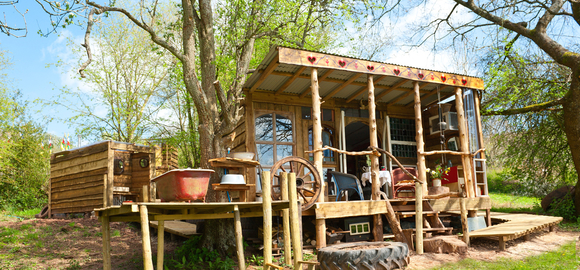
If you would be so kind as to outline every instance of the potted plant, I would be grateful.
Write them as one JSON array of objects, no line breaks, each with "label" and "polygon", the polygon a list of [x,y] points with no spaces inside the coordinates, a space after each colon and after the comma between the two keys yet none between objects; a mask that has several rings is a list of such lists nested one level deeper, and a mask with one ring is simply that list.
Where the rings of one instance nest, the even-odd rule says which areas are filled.
[{"label": "potted plant", "polygon": [[442,164],[438,164],[434,169],[428,168],[427,169],[427,173],[429,174],[433,184],[433,186],[441,186],[441,180],[445,174],[446,175],[449,171],[451,169],[447,166],[443,166]]}]

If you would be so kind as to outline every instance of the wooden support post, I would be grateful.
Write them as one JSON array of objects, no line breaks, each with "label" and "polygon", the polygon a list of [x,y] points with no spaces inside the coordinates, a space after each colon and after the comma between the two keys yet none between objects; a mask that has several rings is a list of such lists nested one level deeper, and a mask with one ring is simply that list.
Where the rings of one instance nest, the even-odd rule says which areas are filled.
[{"label": "wooden support post", "polygon": [[150,202],[149,197],[150,199],[149,195],[150,195],[149,189],[149,185],[143,185],[142,188],[142,201],[145,202]]},{"label": "wooden support post", "polygon": [[272,263],[272,223],[271,192],[270,171],[263,171],[261,179],[262,179],[262,188],[263,222],[263,237],[264,249],[263,254],[264,260],[264,264],[268,263]]},{"label": "wooden support post", "polygon": [[140,205],[140,217],[142,233],[143,258],[144,268],[146,270],[153,270],[152,254],[150,237],[149,222],[147,206],[143,205]]},{"label": "wooden support post", "polygon": [[[466,118],[464,113],[463,96],[461,87],[456,87],[455,90],[456,106],[458,121],[459,136],[461,148],[461,152],[469,152],[469,144],[468,133],[466,123]],[[475,197],[474,185],[474,181],[472,171],[472,165],[470,156],[466,155],[462,155],[462,161],[466,193],[468,198],[472,198]]]},{"label": "wooden support post", "polygon": [[423,190],[420,183],[416,182],[415,185],[415,193],[416,197],[415,204],[415,213],[416,211],[415,217],[416,231],[415,240],[416,238],[415,250],[417,254],[424,254],[423,245],[423,211],[422,194]]},{"label": "wooden support post", "polygon": [[[294,269],[298,269],[298,262],[302,260],[302,249],[300,225],[298,221],[300,208],[299,209],[298,200],[296,186],[296,173],[290,173],[288,179],[288,189],[290,204],[291,230],[292,245],[294,253]],[[325,233],[322,237],[326,237]]]},{"label": "wooden support post", "polygon": [[[374,87],[374,78],[372,74],[367,74],[368,101],[369,123],[369,134],[370,146],[379,148],[378,141],[377,128],[376,113],[376,109]],[[378,175],[379,171],[379,157],[372,155],[370,156],[371,162],[371,169],[372,191],[372,200],[380,200],[380,183]],[[383,226],[382,219],[380,215],[375,215],[373,218],[373,233],[374,241],[383,241]]]},{"label": "wooden support post", "polygon": [[549,232],[554,232],[556,227],[556,225],[550,225],[549,228]]},{"label": "wooden support post", "polygon": [[101,217],[102,228],[101,228],[103,248],[103,269],[106,270],[111,270],[111,257],[110,252],[111,248],[110,237],[110,226],[109,217],[107,212],[105,212]]},{"label": "wooden support post", "polygon": [[107,156],[108,154],[108,160],[107,164],[108,168],[107,173],[107,177],[105,178],[104,197],[105,202],[104,207],[108,207],[113,205],[113,200],[114,178],[114,151],[112,148],[112,141],[108,141],[108,150]]},{"label": "wooden support post", "polygon": [[524,237],[524,241],[530,241],[531,237],[530,234],[525,234]]},{"label": "wooden support post", "polygon": [[[416,131],[417,157],[418,179],[424,183],[426,183],[426,162],[424,153],[424,144],[423,131],[422,116],[420,92],[420,87],[418,81],[413,81],[414,95],[414,107]],[[418,182],[415,185],[415,206],[416,212],[415,216],[416,222],[416,250],[417,254],[423,254],[423,215],[422,211],[423,205],[422,199],[423,193],[427,194],[427,185],[423,185]]]},{"label": "wooden support post", "polygon": [[[318,75],[318,68],[312,68],[311,77],[312,108],[313,111],[312,116],[313,126],[312,130],[313,146],[313,150],[320,149],[322,148],[322,135],[321,112],[321,101],[319,92]],[[326,247],[326,224],[324,219],[316,219],[316,236],[317,248]],[[323,151],[318,151],[313,153],[314,166],[318,171],[320,179],[324,179],[323,170]],[[325,189],[325,181],[322,181],[320,187],[323,192]],[[317,202],[324,202],[324,196],[320,196]]]},{"label": "wooden support post", "polygon": [[159,220],[158,223],[157,234],[158,238],[157,253],[157,269],[164,269],[163,264],[164,266],[164,220]]},{"label": "wooden support post", "polygon": [[[287,265],[291,265],[292,261],[291,254],[291,247],[290,226],[290,222],[289,209],[282,209],[283,223],[283,228],[284,250],[284,263]],[[288,176],[286,172],[281,172],[280,175],[280,184],[279,182],[281,195],[282,200],[289,200],[288,189]]]},{"label": "wooden support post", "polygon": [[237,254],[238,258],[239,269],[241,270],[245,270],[246,269],[245,264],[242,233],[242,228],[240,214],[239,210],[238,205],[234,205],[234,209],[235,237]]},{"label": "wooden support post", "polygon": [[466,199],[461,197],[460,202],[461,219],[463,236],[463,240],[469,247],[470,242],[469,235],[469,231],[467,218],[468,212],[466,206]]},{"label": "wooden support post", "polygon": [[486,209],[486,224],[488,227],[492,226],[491,217],[491,213],[490,209]]},{"label": "wooden support post", "polygon": [[505,240],[504,236],[498,236],[499,244],[499,249],[500,251],[504,251],[506,246],[505,241]]}]

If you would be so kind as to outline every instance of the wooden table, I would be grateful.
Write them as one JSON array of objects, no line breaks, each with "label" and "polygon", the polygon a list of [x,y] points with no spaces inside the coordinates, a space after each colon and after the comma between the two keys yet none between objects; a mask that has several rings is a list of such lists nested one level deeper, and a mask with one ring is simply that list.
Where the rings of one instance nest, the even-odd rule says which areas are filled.
[{"label": "wooden table", "polygon": [[[142,237],[144,269],[153,269],[149,227],[149,221],[158,221],[158,240],[157,269],[163,269],[164,243],[164,221],[169,220],[204,219],[213,219],[234,218],[236,243],[238,254],[240,269],[245,269],[245,264],[243,255],[242,238],[241,217],[256,217],[263,216],[267,212],[276,211],[289,208],[289,201],[275,201],[271,202],[271,207],[260,202],[203,203],[170,202],[162,203],[123,203],[122,205],[96,209],[95,212],[102,224],[103,250],[103,269],[111,270],[110,245],[110,222],[140,222],[142,230]],[[264,223],[269,222],[271,228],[271,218],[269,219],[264,219]]]},{"label": "wooden table", "polygon": [[239,191],[239,196],[240,202],[246,202],[246,193],[250,188],[251,187],[255,186],[255,184],[222,184],[218,183],[216,184],[212,184],[212,186],[213,190],[218,191]]}]

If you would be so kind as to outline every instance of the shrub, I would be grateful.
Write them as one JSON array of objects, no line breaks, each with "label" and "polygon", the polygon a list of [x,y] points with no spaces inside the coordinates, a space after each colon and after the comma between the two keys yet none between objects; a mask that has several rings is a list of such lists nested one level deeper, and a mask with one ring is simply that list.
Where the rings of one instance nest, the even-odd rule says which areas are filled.
[{"label": "shrub", "polygon": [[554,199],[550,205],[550,209],[549,209],[548,213],[555,216],[559,216],[563,217],[566,221],[577,221],[578,217],[575,213],[574,197],[572,192],[570,192],[563,197],[559,199]]}]

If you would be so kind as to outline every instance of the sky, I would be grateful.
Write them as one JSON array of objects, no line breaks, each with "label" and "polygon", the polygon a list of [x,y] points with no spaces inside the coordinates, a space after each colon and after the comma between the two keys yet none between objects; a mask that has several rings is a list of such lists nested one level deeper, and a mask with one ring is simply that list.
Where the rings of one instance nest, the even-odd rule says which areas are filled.
[{"label": "sky", "polygon": [[[28,30],[27,37],[17,38],[0,35],[0,49],[7,51],[12,63],[11,69],[7,71],[12,87],[21,91],[24,99],[31,101],[35,100],[54,101],[60,93],[59,89],[66,86],[73,88],[78,87],[88,87],[73,78],[72,72],[63,72],[63,68],[53,65],[59,61],[70,62],[76,61],[67,50],[65,43],[68,36],[80,45],[85,30],[74,26],[63,29],[46,37],[41,36],[37,33],[39,29],[47,30],[51,20],[34,1],[22,1],[17,7],[22,12],[29,10],[25,13]],[[422,68],[474,75],[472,70],[466,69],[466,65],[460,66],[451,51],[441,51],[435,54],[427,46],[419,48],[409,48],[395,42],[382,54],[384,59],[372,59],[379,61]],[[67,121],[61,120],[72,116],[71,112],[62,108],[33,105],[31,109],[38,123],[46,124],[46,132],[58,136],[69,135],[72,140],[76,142],[75,127],[68,125]],[[383,22],[390,30],[390,36],[396,41],[403,40],[403,36],[409,33],[403,29],[408,29],[417,22],[417,17],[426,20],[445,12],[450,8],[449,1],[437,1],[437,5],[427,14],[423,11],[424,7],[420,7],[410,10],[396,21],[390,21],[386,17]],[[0,10],[10,23],[21,25],[23,20],[12,8],[3,6]],[[336,53],[347,52],[339,49]],[[471,17],[464,15],[466,20]]]}]

